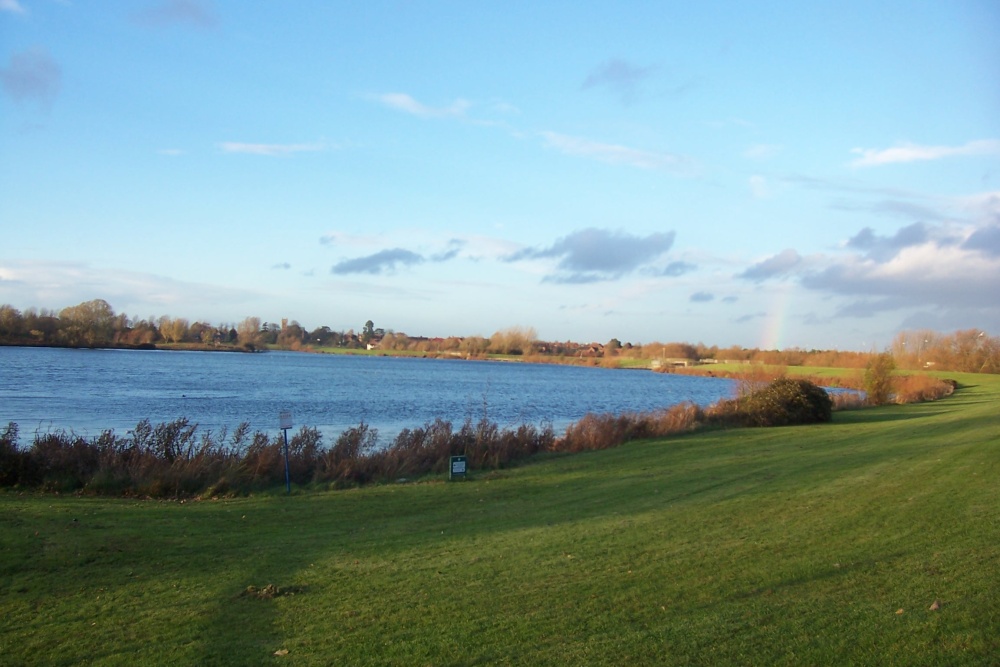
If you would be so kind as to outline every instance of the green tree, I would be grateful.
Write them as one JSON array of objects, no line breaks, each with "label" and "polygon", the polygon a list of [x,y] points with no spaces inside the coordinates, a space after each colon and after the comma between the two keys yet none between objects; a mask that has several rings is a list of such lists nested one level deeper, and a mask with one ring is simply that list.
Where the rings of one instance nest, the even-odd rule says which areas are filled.
[{"label": "green tree", "polygon": [[361,339],[362,343],[367,344],[375,337],[375,333],[374,324],[370,319],[365,324],[362,332]]},{"label": "green tree", "polygon": [[873,355],[866,366],[864,377],[864,387],[867,397],[867,402],[872,405],[882,405],[889,402],[894,392],[894,382],[893,373],[896,367],[893,355],[889,351]]}]

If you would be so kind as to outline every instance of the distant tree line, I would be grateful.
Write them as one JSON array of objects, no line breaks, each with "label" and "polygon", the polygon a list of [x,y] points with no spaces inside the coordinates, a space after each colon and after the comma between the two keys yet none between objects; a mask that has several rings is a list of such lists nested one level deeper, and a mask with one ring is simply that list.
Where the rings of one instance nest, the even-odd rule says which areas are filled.
[{"label": "distant tree line", "polygon": [[[944,370],[968,372],[1000,373],[1000,337],[992,337],[980,329],[968,329],[945,334],[930,331],[902,332],[897,335],[889,350],[897,368],[903,370]],[[694,362],[709,360],[739,362],[779,366],[830,367],[841,368],[866,368],[874,352],[790,348],[782,350],[765,350],[735,346],[723,348],[699,344],[655,342],[639,346],[628,345],[613,351],[610,345],[604,347],[604,356],[647,358],[685,359]]]},{"label": "distant tree line", "polygon": [[[21,311],[9,305],[0,305],[0,344],[81,347],[116,347],[193,346],[205,349],[233,349],[256,350],[274,347],[291,350],[333,348],[377,350],[386,353],[416,353],[428,356],[480,357],[494,355],[616,365],[627,359],[655,359],[694,363],[713,362],[736,362],[782,366],[865,368],[872,356],[870,352],[805,349],[765,350],[735,346],[723,347],[678,342],[635,344],[614,338],[607,342],[540,341],[534,328],[515,326],[500,330],[489,337],[477,336],[426,338],[376,327],[372,320],[366,321],[358,333],[352,329],[337,331],[325,325],[309,331],[296,321],[268,322],[252,315],[239,322],[213,324],[166,316],[141,318],[115,312],[105,300],[96,299],[56,311],[31,308]],[[927,369],[1000,373],[1000,339],[975,328],[946,334],[925,330],[899,333],[890,347],[896,369]]]},{"label": "distant tree line", "polygon": [[31,308],[21,311],[9,305],[0,305],[0,344],[78,347],[122,347],[139,348],[160,345],[183,345],[211,348],[227,347],[253,350],[271,347],[298,349],[307,346],[364,347],[362,338],[352,332],[336,332],[325,326],[307,332],[297,321],[268,322],[252,316],[238,322],[214,324],[165,315],[158,317],[130,317],[124,313],[117,313],[105,300],[96,299],[56,311]]},{"label": "distant tree line", "polygon": [[898,367],[908,369],[920,368],[992,373],[1000,373],[1000,338],[990,336],[984,331],[977,329],[967,329],[948,334],[943,334],[929,330],[901,332],[895,338],[891,347],[891,352]]}]

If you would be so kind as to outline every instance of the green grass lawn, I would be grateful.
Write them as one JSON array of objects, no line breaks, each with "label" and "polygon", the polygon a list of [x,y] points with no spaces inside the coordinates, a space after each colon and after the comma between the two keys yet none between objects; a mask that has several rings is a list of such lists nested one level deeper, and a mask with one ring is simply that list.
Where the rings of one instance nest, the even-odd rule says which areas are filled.
[{"label": "green grass lawn", "polygon": [[[713,431],[626,445],[616,450],[542,458],[525,465],[453,483],[438,480],[361,489],[185,503],[0,494],[0,664],[197,665],[315,664],[320,665],[672,665],[997,665],[1000,640],[1000,377],[950,374],[964,385],[957,394],[940,402],[836,413],[833,424],[773,429]],[[266,599],[244,592],[270,584],[288,594]]]}]

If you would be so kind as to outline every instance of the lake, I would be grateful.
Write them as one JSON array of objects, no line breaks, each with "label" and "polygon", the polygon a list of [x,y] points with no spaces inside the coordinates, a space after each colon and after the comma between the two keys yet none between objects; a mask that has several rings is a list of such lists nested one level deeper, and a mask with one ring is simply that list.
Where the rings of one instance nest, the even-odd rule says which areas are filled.
[{"label": "lake", "polygon": [[295,430],[304,425],[320,429],[328,445],[343,431],[364,422],[378,430],[384,445],[403,429],[418,427],[439,417],[459,426],[467,419],[477,421],[485,417],[503,427],[551,424],[558,434],[588,413],[615,413],[648,411],[688,401],[705,406],[732,395],[734,384],[732,380],[656,373],[642,370],[619,370],[544,364],[273,352],[258,354],[237,353],[0,347],[0,427],[16,421],[24,443],[37,432],[66,431],[89,437],[109,428],[122,435],[144,418],[156,424],[184,417],[199,425],[199,431],[230,429],[245,421],[254,429],[278,434],[278,412],[291,410]]}]

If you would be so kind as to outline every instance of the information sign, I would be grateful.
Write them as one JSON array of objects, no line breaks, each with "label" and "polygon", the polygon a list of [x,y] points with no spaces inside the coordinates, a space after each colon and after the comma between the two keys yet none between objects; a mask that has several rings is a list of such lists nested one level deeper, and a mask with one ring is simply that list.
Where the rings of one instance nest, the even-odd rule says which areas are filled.
[{"label": "information sign", "polygon": [[450,462],[449,479],[465,478],[467,473],[467,457],[463,455],[464,456],[454,456],[450,457]]}]

